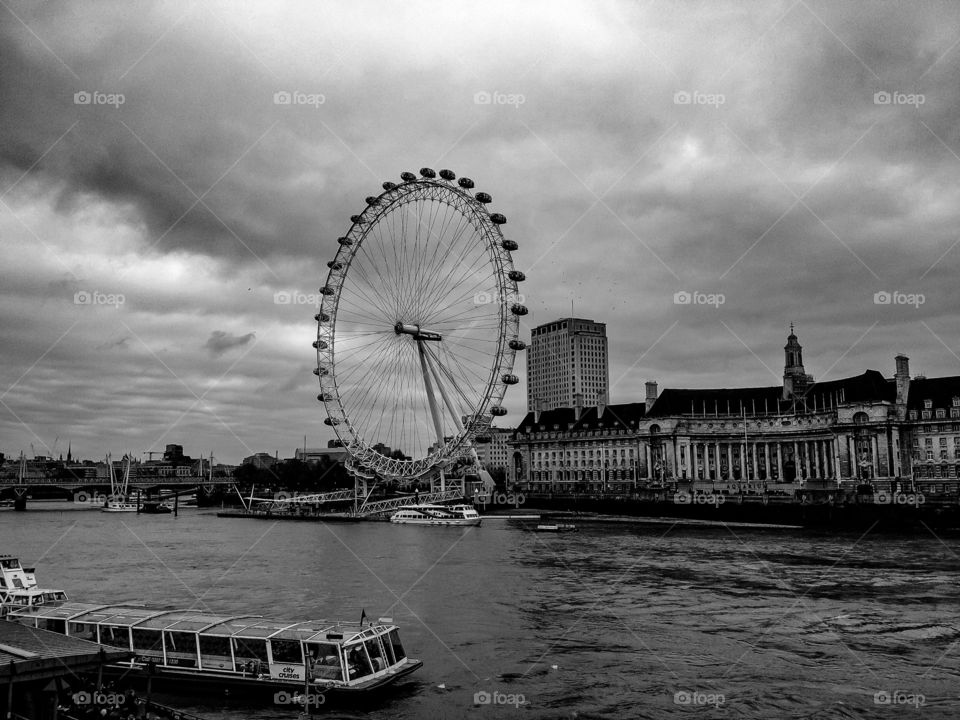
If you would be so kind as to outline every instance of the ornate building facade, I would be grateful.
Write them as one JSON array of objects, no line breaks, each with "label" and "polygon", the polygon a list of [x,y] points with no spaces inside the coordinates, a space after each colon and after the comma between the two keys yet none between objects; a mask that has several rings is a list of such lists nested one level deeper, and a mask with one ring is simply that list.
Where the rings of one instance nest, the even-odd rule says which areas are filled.
[{"label": "ornate building facade", "polygon": [[513,433],[511,480],[530,492],[624,492],[669,482],[700,482],[755,487],[798,487],[814,480],[821,486],[870,483],[914,483],[929,492],[956,492],[960,469],[960,377],[911,378],[907,356],[897,355],[892,379],[872,369],[858,376],[818,383],[804,371],[801,345],[792,328],[786,344],[782,386],[712,389],[664,389],[658,393],[656,383],[648,382],[645,403],[564,408],[528,413]]}]

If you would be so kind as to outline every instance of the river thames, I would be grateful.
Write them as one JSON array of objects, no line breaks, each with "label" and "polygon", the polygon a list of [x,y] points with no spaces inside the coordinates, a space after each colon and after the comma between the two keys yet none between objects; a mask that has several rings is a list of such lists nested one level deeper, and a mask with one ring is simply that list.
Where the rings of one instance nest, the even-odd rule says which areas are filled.
[{"label": "river thames", "polygon": [[[1,550],[36,566],[40,585],[65,589],[73,600],[202,608],[221,613],[255,613],[289,620],[392,616],[409,653],[425,665],[379,704],[356,712],[319,708],[316,714],[331,717],[408,718],[662,718],[677,717],[796,718],[957,717],[960,704],[960,536],[831,535],[798,529],[679,525],[667,521],[581,526],[580,532],[555,535],[532,532],[517,520],[486,519],[480,528],[410,527],[385,523],[325,524],[218,518],[208,510],[184,510],[179,517],[107,514],[63,504],[34,503],[27,513],[4,512],[0,520]],[[171,698],[177,706],[213,719],[296,717],[297,707],[253,706],[227,697]]]}]

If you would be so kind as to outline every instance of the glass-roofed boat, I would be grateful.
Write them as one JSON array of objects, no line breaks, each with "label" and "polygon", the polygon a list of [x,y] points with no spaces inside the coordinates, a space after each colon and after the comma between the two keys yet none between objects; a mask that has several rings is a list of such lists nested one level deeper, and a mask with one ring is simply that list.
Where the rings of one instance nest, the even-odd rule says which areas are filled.
[{"label": "glass-roofed boat", "polygon": [[386,617],[374,622],[288,621],[274,620],[252,615],[218,615],[196,610],[160,610],[134,605],[103,605],[69,602],[58,606],[11,610],[10,620],[132,652],[132,659],[109,667],[128,676],[150,675],[154,681],[196,682],[218,687],[250,687],[277,690],[311,690],[322,694],[363,693],[387,686],[423,666],[420,660],[407,657],[396,626]]}]

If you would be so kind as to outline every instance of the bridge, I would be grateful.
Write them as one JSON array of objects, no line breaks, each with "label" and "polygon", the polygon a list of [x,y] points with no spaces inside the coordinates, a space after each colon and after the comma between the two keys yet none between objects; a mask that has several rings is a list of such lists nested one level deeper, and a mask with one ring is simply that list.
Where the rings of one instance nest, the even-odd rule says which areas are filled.
[{"label": "bridge", "polygon": [[[18,478],[0,478],[0,493],[6,493],[12,489],[15,509],[25,510],[28,493],[39,488],[50,488],[76,493],[83,491],[95,495],[109,495],[114,492],[116,481],[112,485],[109,478],[103,477],[88,478],[70,477],[22,477]],[[216,486],[235,486],[235,479],[227,477],[189,477],[183,476],[159,477],[129,478],[126,486],[128,495],[138,491],[147,497],[162,490],[173,490],[175,495],[187,494],[203,488],[209,492]]]}]

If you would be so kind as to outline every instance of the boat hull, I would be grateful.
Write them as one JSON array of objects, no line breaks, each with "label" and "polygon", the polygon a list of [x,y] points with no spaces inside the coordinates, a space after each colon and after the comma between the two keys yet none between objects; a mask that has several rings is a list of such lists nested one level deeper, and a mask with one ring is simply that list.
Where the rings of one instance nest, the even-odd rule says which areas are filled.
[{"label": "boat hull", "polygon": [[482,523],[482,518],[452,519],[445,519],[425,518],[421,519],[415,518],[391,518],[391,522],[395,524],[421,525],[428,526],[478,526]]}]

